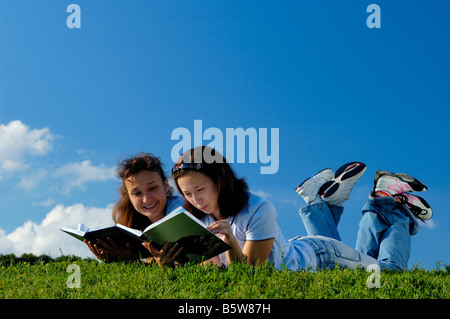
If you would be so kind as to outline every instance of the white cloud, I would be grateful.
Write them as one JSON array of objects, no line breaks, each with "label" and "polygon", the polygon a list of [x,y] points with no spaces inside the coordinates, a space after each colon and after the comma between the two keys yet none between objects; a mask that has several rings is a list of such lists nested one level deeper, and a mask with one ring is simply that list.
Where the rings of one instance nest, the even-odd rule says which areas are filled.
[{"label": "white cloud", "polygon": [[34,174],[26,177],[22,177],[21,181],[19,182],[18,187],[19,187],[28,191],[35,189],[40,185],[41,181],[45,179],[48,175],[48,171],[44,169],[38,169],[32,173]]},{"label": "white cloud", "polygon": [[[79,188],[84,189],[86,183],[97,181],[105,181],[114,178],[115,167],[97,166],[93,165],[89,160],[67,164],[55,170],[43,167],[35,167],[36,163],[30,170],[30,166],[27,162],[31,156],[44,155],[51,151],[52,147],[52,142],[55,138],[48,128],[36,129],[32,129],[18,120],[5,124],[0,124],[0,181],[5,174],[20,171],[29,170],[21,177],[16,187],[29,191],[35,190],[39,188],[43,189],[46,183],[48,188],[53,184],[57,185],[62,182],[64,186],[57,188],[67,195],[74,188]],[[83,150],[79,150],[79,154],[87,155],[90,152]]]},{"label": "white cloud", "polygon": [[83,188],[84,184],[88,182],[97,181],[104,181],[110,179],[114,179],[115,177],[114,173],[116,168],[112,167],[107,167],[104,165],[96,166],[92,165],[88,159],[80,163],[73,163],[65,165],[60,168],[56,170],[54,176],[58,178],[62,178],[65,183],[64,192],[70,192],[71,189],[75,187]]},{"label": "white cloud", "polygon": [[[48,154],[52,149],[52,142],[56,136],[50,133],[49,128],[32,129],[20,121],[13,121],[7,124],[0,123],[0,180],[11,173],[15,173],[17,187],[33,193],[34,198],[39,195],[39,199],[32,202],[32,206],[53,207],[41,222],[28,221],[8,234],[0,228],[0,254],[14,253],[16,255],[31,253],[36,255],[47,254],[56,257],[62,254],[72,254],[83,257],[93,256],[85,244],[62,232],[60,228],[65,226],[76,228],[79,223],[83,223],[88,226],[104,226],[113,225],[113,221],[111,216],[112,206],[110,205],[105,208],[89,207],[79,204],[68,207],[61,205],[54,206],[57,201],[49,194],[57,189],[68,194],[74,188],[84,188],[88,182],[103,181],[115,178],[115,168],[102,165],[98,166],[94,165],[88,160],[68,164],[54,170],[54,164],[45,161],[38,164],[29,160],[34,156],[42,156]],[[28,171],[18,174],[16,172],[27,170]],[[34,190],[39,190],[38,195]]]},{"label": "white cloud", "polygon": [[6,125],[0,123],[0,173],[7,173],[17,171],[28,167],[25,160],[28,155],[46,155],[52,148],[51,142],[55,137],[50,132],[49,128],[33,129],[19,121],[12,121]]},{"label": "white cloud", "polygon": [[55,204],[55,200],[51,197],[47,199],[47,200],[39,202],[32,202],[33,206],[40,206],[47,207],[51,206]]},{"label": "white cloud", "polygon": [[37,168],[30,171],[29,175],[22,177],[17,185],[18,188],[30,191],[38,189],[52,189],[67,195],[74,188],[79,188],[84,190],[87,183],[92,182],[106,181],[115,178],[115,167],[108,167],[103,164],[99,166],[92,165],[91,161],[85,159],[85,161],[67,164],[57,169],[53,172],[42,168]]},{"label": "white cloud", "polygon": [[76,228],[79,223],[83,223],[87,226],[93,226],[106,227],[114,224],[111,216],[112,204],[105,208],[87,207],[81,204],[65,207],[60,204],[52,209],[39,224],[31,221],[26,222],[9,234],[0,228],[0,254],[8,254],[12,253],[18,256],[24,253],[31,253],[35,255],[47,254],[54,258],[61,255],[61,251],[64,255],[72,254],[81,257],[94,257],[85,244],[60,230],[63,227]]}]

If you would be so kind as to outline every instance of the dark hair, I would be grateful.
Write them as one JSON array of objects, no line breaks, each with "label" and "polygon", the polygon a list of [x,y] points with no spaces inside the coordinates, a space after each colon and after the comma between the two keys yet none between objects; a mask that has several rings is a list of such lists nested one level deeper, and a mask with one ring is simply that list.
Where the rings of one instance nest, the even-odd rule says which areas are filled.
[{"label": "dark hair", "polygon": [[[163,182],[167,179],[163,170],[161,160],[157,157],[149,153],[140,153],[120,162],[116,171],[116,176],[122,180],[122,182],[119,190],[120,194],[120,198],[114,207],[112,213],[114,222],[136,229],[144,229],[150,224],[150,220],[145,216],[136,211],[129,197],[125,184],[125,182],[128,178],[137,174],[144,170],[157,172],[160,176]],[[173,192],[170,187],[166,197],[171,197]]]},{"label": "dark hair", "polygon": [[[207,146],[199,146],[186,151],[177,161],[174,166],[175,169],[184,163],[202,163],[194,170],[210,177],[219,189],[218,204],[220,211],[220,215],[224,218],[236,215],[241,211],[248,201],[248,186],[244,178],[237,178],[234,172],[223,156],[214,149]],[[203,218],[206,214],[192,205],[186,199],[184,208],[198,218]],[[178,191],[182,194],[181,190],[178,183],[178,178],[192,169],[186,169],[180,168],[174,175],[174,181]]]}]

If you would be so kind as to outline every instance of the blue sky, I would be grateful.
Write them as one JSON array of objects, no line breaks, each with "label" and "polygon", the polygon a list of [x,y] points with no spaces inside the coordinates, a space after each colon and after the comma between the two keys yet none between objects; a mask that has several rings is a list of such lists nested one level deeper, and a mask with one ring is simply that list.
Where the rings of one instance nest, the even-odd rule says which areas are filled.
[{"label": "blue sky", "polygon": [[[279,170],[270,175],[260,173],[261,163],[234,163],[233,167],[239,176],[245,176],[252,190],[267,197],[278,210],[280,227],[287,238],[306,233],[297,212],[305,203],[293,190],[304,179],[327,167],[336,169],[342,164],[357,160],[367,164],[367,171],[354,188],[339,227],[343,241],[354,247],[362,207],[372,186],[375,171],[381,169],[412,174],[430,187],[423,195],[434,210],[434,218],[413,237],[410,265],[420,264],[433,269],[438,261],[450,264],[448,197],[449,192],[448,143],[450,48],[448,15],[450,4],[442,1],[222,1],[216,0],[166,1],[0,0],[0,210],[0,253],[66,253],[89,254],[80,244],[61,235],[58,228],[82,222],[97,224],[111,223],[110,210],[118,195],[114,171],[119,159],[140,151],[151,152],[161,157],[169,171],[173,163],[170,154],[176,142],[170,138],[174,130],[184,126],[194,135],[194,120],[202,120],[203,131],[214,126],[225,134],[226,128],[279,128]],[[381,29],[371,29],[366,26],[367,5],[377,3],[381,9]],[[67,7],[73,2],[81,7],[81,29],[67,28]]]}]

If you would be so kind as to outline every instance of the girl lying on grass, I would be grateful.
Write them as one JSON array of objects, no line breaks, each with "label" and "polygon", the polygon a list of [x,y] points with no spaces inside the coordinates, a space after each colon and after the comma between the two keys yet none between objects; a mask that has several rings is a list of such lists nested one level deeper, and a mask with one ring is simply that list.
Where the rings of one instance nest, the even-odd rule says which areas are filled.
[{"label": "girl lying on grass", "polygon": [[[177,196],[173,196],[173,192],[163,171],[161,162],[158,157],[151,154],[142,153],[124,160],[119,165],[117,171],[117,175],[122,181],[120,188],[120,198],[113,210],[113,218],[115,222],[131,228],[142,230],[151,224],[165,217],[166,213],[171,211],[179,206],[183,205],[183,201]],[[107,243],[99,240],[99,244],[90,242],[85,242],[99,260],[107,261],[130,260],[138,258],[137,253],[123,247],[121,247],[111,240]],[[157,254],[156,261],[163,267],[167,261],[169,265],[174,260],[166,260],[165,254]]]},{"label": "girl lying on grass", "polygon": [[[410,237],[417,232],[417,218],[424,220],[431,218],[432,212],[428,204],[420,197],[410,194],[411,191],[426,191],[426,186],[413,177],[403,174],[394,174],[384,171],[378,171],[375,177],[375,185],[363,210],[357,238],[356,250],[341,242],[337,228],[343,209],[342,204],[347,200],[354,185],[367,168],[363,163],[355,162],[344,165],[335,172],[330,169],[323,170],[311,178],[304,181],[296,190],[305,200],[308,205],[299,211],[309,236],[285,240],[277,223],[277,213],[273,205],[268,201],[250,193],[244,179],[237,178],[224,157],[213,149],[203,146],[189,150],[180,157],[173,168],[172,173],[177,189],[186,199],[185,208],[205,223],[210,231],[219,236],[233,248],[218,256],[220,263],[225,266],[232,262],[245,261],[250,264],[260,264],[268,260],[280,270],[283,266],[292,270],[308,269],[314,271],[339,266],[353,269],[376,264],[389,269],[401,270],[406,269],[410,251]],[[166,245],[162,251],[168,259],[178,254],[178,247],[174,245]]]}]

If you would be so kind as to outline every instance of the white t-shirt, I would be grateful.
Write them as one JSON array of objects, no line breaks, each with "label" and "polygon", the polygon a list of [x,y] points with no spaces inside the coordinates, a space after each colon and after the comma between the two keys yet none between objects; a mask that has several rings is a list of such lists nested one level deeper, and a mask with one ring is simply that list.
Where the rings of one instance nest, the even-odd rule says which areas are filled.
[{"label": "white t-shirt", "polygon": [[[227,219],[231,226],[233,233],[237,239],[242,249],[247,240],[252,241],[257,241],[270,239],[274,238],[274,242],[268,258],[280,271],[284,267],[291,270],[309,269],[314,271],[317,263],[315,254],[311,246],[301,241],[287,241],[283,236],[277,222],[277,213],[272,203],[261,198],[249,192],[249,198],[248,202],[240,212],[235,216],[228,217]],[[212,224],[215,221],[212,215],[208,215],[202,220],[207,226]],[[227,265],[226,252],[218,256],[222,264]]]}]

